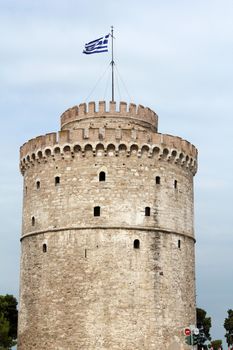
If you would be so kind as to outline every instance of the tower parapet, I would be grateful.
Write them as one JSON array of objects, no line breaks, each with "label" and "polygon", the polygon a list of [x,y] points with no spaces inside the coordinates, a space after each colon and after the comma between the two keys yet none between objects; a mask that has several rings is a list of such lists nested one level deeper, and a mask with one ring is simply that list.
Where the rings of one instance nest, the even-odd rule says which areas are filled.
[{"label": "tower parapet", "polygon": [[139,125],[145,128],[150,129],[155,132],[157,131],[158,117],[152,110],[141,105],[136,105],[131,102],[128,106],[126,102],[120,102],[118,111],[117,109],[116,102],[109,102],[109,109],[107,109],[106,102],[101,100],[98,104],[98,109],[95,102],[83,103],[78,106],[73,107],[64,112],[61,116],[61,130],[66,129],[77,128],[77,122],[79,127],[86,123],[91,122],[90,126],[93,126],[93,124],[103,122],[105,126],[110,127],[115,124],[114,121],[121,124],[122,128],[126,127],[127,129],[133,125]]},{"label": "tower parapet", "polygon": [[[25,169],[31,166],[36,162],[43,160],[45,161],[49,157],[55,157],[59,155],[74,158],[76,154],[81,152],[84,158],[87,152],[93,151],[93,156],[96,156],[98,149],[102,147],[105,155],[109,155],[109,151],[113,155],[118,156],[123,147],[128,158],[131,154],[135,155],[135,149],[137,149],[136,155],[139,159],[143,154],[150,158],[154,158],[158,160],[171,162],[183,167],[187,168],[195,175],[197,168],[197,151],[195,147],[187,141],[181,138],[159,133],[155,134],[148,141],[148,136],[143,133],[138,135],[138,137],[128,137],[128,134],[122,131],[120,140],[118,138],[117,129],[109,129],[105,131],[105,138],[101,137],[99,129],[92,128],[88,133],[88,137],[85,135],[84,130],[75,130],[75,132],[68,130],[64,130],[58,133],[52,133],[38,137],[29,141],[22,146],[20,150],[20,169],[23,174]],[[112,138],[115,133],[115,139]]]}]

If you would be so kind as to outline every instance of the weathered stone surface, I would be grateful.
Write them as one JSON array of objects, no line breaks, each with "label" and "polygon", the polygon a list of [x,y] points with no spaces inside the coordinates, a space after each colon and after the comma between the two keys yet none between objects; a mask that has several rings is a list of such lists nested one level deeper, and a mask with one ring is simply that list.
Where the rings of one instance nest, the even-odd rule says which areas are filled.
[{"label": "weathered stone surface", "polygon": [[[193,177],[196,171],[197,152],[194,146],[181,138],[157,133],[157,115],[149,109],[131,104],[127,113],[127,105],[122,102],[118,113],[115,104],[111,104],[109,113],[104,102],[100,103],[98,112],[93,102],[87,106],[83,104],[62,114],[62,132],[45,135],[29,141],[21,147],[21,171],[24,176],[24,192],[22,242],[19,332],[18,350],[46,350],[50,349],[65,350],[119,350],[160,349],[179,350],[186,349],[182,332],[183,328],[195,322],[195,278],[193,212]],[[94,207],[100,207],[100,216],[94,216]],[[100,172],[105,172],[105,181],[100,181]],[[150,216],[145,216],[145,207],[150,207]],[[139,249],[134,241],[139,240]]]}]

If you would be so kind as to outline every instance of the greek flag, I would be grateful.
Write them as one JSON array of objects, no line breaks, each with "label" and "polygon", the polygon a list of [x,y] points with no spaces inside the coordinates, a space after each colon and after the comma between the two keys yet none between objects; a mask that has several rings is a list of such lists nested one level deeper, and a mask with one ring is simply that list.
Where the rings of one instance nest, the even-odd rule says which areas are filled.
[{"label": "greek flag", "polygon": [[108,52],[108,45],[109,35],[111,34],[107,34],[107,35],[95,40],[85,44],[85,48],[83,51],[83,53],[87,54],[91,54],[104,52]]}]

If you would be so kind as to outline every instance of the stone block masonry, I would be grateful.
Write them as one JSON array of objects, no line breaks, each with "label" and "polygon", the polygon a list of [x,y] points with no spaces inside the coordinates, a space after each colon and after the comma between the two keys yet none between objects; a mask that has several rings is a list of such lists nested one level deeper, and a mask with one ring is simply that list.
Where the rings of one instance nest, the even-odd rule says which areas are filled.
[{"label": "stone block masonry", "polygon": [[61,117],[61,131],[37,137],[24,144],[20,150],[20,167],[24,180],[20,297],[18,350],[96,350],[153,350],[157,349],[186,350],[182,329],[188,325],[195,323],[195,275],[193,209],[193,178],[197,169],[197,151],[194,146],[179,137],[158,133],[158,116],[148,108],[120,102],[118,111],[115,103],[110,103],[108,110],[105,102],[101,101],[98,106],[93,102],[76,106],[63,113]]}]

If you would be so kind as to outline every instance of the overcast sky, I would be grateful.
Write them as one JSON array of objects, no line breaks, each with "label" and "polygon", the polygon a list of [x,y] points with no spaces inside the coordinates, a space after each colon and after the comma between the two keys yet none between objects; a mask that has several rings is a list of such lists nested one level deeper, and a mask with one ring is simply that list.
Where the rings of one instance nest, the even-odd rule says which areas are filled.
[{"label": "overcast sky", "polygon": [[[150,107],[159,115],[159,132],[181,136],[191,142],[199,149],[199,169],[195,179],[195,217],[196,239],[197,305],[205,309],[212,318],[212,337],[224,339],[223,323],[229,308],[233,308],[233,218],[232,207],[233,185],[232,139],[233,91],[233,0],[227,0],[123,0],[101,0],[97,1],[65,0],[0,0],[0,76],[1,130],[0,215],[0,294],[10,293],[18,296],[22,195],[22,178],[19,172],[19,147],[30,138],[59,129],[59,117],[68,107],[90,100],[110,100],[109,71],[110,53],[86,56],[82,52],[85,43],[108,33],[112,24],[115,28],[115,59],[118,70],[119,92],[116,88],[116,100],[130,101]],[[102,75],[103,78],[91,94],[97,81]]]}]

